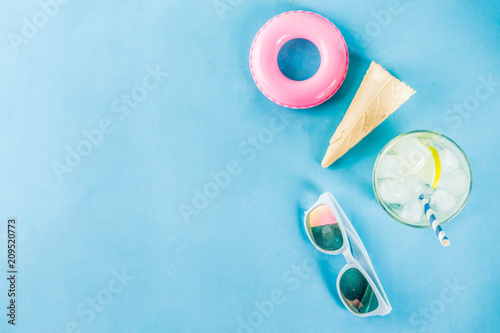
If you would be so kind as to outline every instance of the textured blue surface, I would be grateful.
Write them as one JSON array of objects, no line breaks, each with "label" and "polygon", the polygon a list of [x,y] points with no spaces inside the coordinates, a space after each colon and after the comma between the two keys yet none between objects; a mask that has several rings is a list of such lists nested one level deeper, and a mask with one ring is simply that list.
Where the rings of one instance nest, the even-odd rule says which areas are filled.
[{"label": "textured blue surface", "polygon": [[[497,1],[302,1],[237,0],[199,1],[72,1],[51,9],[53,17],[43,15],[38,1],[18,2],[8,0],[0,3],[1,64],[0,69],[0,276],[6,271],[6,218],[18,218],[18,274],[17,324],[14,330],[6,322],[7,280],[0,281],[1,332],[376,332],[494,332],[500,325],[498,306],[500,224],[498,220],[499,179],[498,128],[500,121],[500,7]],[[467,152],[474,172],[473,195],[460,215],[444,227],[452,245],[443,249],[430,230],[417,230],[395,223],[377,204],[371,186],[371,172],[378,152],[394,136],[415,129],[439,130],[453,139]],[[345,83],[331,100],[310,110],[289,111],[270,102],[258,91],[249,73],[248,54],[253,37],[266,21],[281,12],[300,9],[314,11],[333,21],[344,35],[350,52],[350,66]],[[365,244],[394,309],[386,317],[356,318],[342,306],[335,288],[337,273],[344,264],[343,257],[328,257],[313,249],[301,227],[303,211],[328,189],[335,195]],[[319,166],[329,139],[342,118],[372,59],[418,91],[403,107],[328,170]],[[181,214],[207,184],[213,198],[198,202],[188,219]],[[222,190],[213,187],[211,174],[219,174]],[[121,102],[133,93],[140,102]],[[94,145],[87,142],[84,132],[93,134]],[[232,173],[228,178],[220,175],[227,167]],[[72,156],[75,148],[87,156]],[[34,19],[40,27],[30,27]]]}]

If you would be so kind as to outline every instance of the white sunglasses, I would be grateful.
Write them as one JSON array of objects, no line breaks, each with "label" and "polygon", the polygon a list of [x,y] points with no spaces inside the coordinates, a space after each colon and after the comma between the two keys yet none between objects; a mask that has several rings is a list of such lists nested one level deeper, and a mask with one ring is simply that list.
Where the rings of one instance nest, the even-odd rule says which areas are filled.
[{"label": "white sunglasses", "polygon": [[365,248],[351,223],[333,196],[329,191],[320,196],[317,202],[305,213],[304,224],[308,237],[312,243],[320,252],[331,255],[337,255],[342,254],[345,258],[347,263],[340,272],[337,279],[337,291],[346,308],[358,317],[365,317],[378,315],[382,316],[391,312],[392,308],[372,265],[371,261]]}]

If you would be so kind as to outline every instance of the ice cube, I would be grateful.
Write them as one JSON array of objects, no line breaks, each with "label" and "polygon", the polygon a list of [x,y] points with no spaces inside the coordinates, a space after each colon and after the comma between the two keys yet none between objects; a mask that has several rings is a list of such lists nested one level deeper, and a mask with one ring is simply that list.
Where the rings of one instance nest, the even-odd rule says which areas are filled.
[{"label": "ice cube", "polygon": [[429,149],[424,145],[418,141],[411,141],[408,146],[404,147],[398,152],[398,158],[402,164],[405,170],[410,174],[414,175],[420,172],[424,166],[432,161],[432,155]]},{"label": "ice cube", "polygon": [[419,145],[420,144],[420,140],[416,138],[412,137],[404,137],[390,149],[396,153],[398,153],[406,150],[410,147],[414,147]]},{"label": "ice cube", "polygon": [[449,149],[445,149],[439,153],[440,161],[441,162],[442,174],[445,175],[450,174],[457,169],[460,165],[459,161],[455,154],[450,150]]},{"label": "ice cube", "polygon": [[420,181],[414,177],[409,176],[411,177],[405,177],[401,179],[401,182],[404,188],[408,191],[415,196],[418,196],[422,194],[428,194],[428,186],[427,186]]},{"label": "ice cube", "polygon": [[379,196],[384,202],[392,204],[397,204],[401,205],[402,204],[411,197],[409,192],[403,187],[401,183],[393,179],[386,179],[381,182],[378,191]]},{"label": "ice cube", "polygon": [[463,170],[459,169],[453,172],[449,175],[443,176],[438,186],[439,189],[445,190],[453,195],[458,198],[460,197],[468,191],[470,184],[469,178]]},{"label": "ice cube", "polygon": [[413,196],[417,197],[423,194],[424,195],[429,195],[435,190],[427,184],[424,183],[418,179],[412,176],[407,176],[409,177],[404,177],[400,180],[404,188],[412,194]]},{"label": "ice cube", "polygon": [[397,157],[394,155],[387,155],[383,157],[378,166],[378,172],[379,178],[394,178],[397,176],[401,175],[403,173],[403,169],[401,164]]},{"label": "ice cube", "polygon": [[425,218],[424,213],[423,206],[420,200],[416,199],[412,199],[410,200],[404,204],[400,214],[400,217],[404,220],[408,222],[413,223],[420,221]]},{"label": "ice cube", "polygon": [[451,211],[456,208],[457,204],[457,199],[449,192],[445,190],[441,189],[437,189],[437,190],[433,192],[430,196],[430,204],[432,209],[434,209],[437,213],[444,214]]}]

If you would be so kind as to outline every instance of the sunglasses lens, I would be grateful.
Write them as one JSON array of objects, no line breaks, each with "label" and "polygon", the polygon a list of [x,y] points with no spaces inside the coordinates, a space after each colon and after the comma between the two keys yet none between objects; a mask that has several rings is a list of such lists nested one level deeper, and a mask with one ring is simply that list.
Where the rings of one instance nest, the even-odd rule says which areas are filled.
[{"label": "sunglasses lens", "polygon": [[356,313],[363,314],[370,313],[378,308],[379,303],[375,294],[371,286],[363,274],[357,268],[350,268],[342,274],[340,281],[339,286],[342,297],[352,311]]},{"label": "sunglasses lens", "polygon": [[327,251],[335,251],[343,247],[343,239],[340,227],[332,211],[328,206],[323,204],[311,211],[307,217],[307,229],[310,236],[318,247]]}]

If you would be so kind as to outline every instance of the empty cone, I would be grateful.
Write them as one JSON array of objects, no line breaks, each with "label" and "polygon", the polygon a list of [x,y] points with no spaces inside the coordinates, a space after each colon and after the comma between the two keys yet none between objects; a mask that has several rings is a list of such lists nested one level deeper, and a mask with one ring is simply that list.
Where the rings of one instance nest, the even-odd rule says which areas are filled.
[{"label": "empty cone", "polygon": [[343,119],[339,125],[330,141],[330,144],[321,165],[325,168],[329,166],[343,155],[395,111],[416,92],[404,83],[397,79],[379,65],[372,61],[368,70],[356,94]]}]

